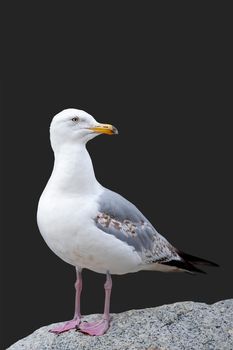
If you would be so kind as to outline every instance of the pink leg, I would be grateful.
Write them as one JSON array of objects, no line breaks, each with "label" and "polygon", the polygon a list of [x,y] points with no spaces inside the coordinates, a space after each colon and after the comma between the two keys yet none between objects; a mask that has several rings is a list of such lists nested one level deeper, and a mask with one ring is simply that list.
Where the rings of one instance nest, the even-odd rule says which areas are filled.
[{"label": "pink leg", "polygon": [[58,334],[68,331],[72,329],[77,329],[78,326],[81,320],[80,305],[80,299],[82,288],[82,279],[81,270],[77,268],[76,269],[77,278],[76,280],[75,287],[76,291],[75,302],[75,311],[73,319],[69,321],[67,321],[58,326],[55,327],[50,330],[50,332]]},{"label": "pink leg", "polygon": [[90,335],[102,335],[108,330],[110,321],[110,312],[109,314],[110,308],[110,301],[112,285],[112,281],[110,273],[107,270],[106,281],[104,285],[105,291],[105,298],[104,313],[102,319],[98,321],[89,323],[87,322],[82,322],[79,326],[79,330],[80,328],[81,332],[86,333]]}]

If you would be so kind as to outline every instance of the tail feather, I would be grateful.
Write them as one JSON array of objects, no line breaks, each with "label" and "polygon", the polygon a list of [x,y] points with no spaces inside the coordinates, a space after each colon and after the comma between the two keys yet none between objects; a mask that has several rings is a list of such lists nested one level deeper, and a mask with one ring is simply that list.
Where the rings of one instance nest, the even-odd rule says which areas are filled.
[{"label": "tail feather", "polygon": [[192,264],[203,265],[210,266],[219,267],[219,265],[211,261],[201,258],[188,254],[187,254],[182,251],[177,250],[178,255],[183,259],[186,261],[190,262]]},{"label": "tail feather", "polygon": [[185,253],[177,249],[177,252],[181,259],[182,260],[176,260],[176,259],[168,261],[162,262],[159,263],[161,264],[173,267],[177,267],[178,269],[183,270],[186,272],[194,273],[196,272],[205,274],[206,272],[196,267],[195,265],[212,266],[218,267],[219,265],[215,263],[208,260],[204,259],[191,255]]},{"label": "tail feather", "polygon": [[189,262],[184,260],[169,260],[171,261],[163,262],[160,264],[167,265],[173,267],[177,267],[178,269],[183,270],[186,272],[194,273],[196,272],[205,274],[206,272],[198,268]]}]

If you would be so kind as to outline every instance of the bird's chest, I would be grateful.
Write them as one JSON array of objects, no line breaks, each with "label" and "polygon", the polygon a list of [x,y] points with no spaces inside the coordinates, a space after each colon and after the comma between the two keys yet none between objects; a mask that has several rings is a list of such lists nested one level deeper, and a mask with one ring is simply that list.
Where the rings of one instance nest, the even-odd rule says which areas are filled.
[{"label": "bird's chest", "polygon": [[93,224],[93,219],[97,210],[94,201],[88,198],[69,197],[61,196],[54,196],[50,194],[46,194],[41,197],[38,208],[38,214],[37,218],[40,231],[47,244],[53,252],[65,261],[73,265],[80,265],[84,264],[88,252],[91,232],[91,228]]}]

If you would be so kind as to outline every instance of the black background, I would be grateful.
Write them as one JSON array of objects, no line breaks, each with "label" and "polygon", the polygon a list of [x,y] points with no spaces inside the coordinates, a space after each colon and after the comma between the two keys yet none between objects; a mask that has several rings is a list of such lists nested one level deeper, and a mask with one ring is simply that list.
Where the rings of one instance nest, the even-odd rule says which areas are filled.
[{"label": "black background", "polygon": [[[39,233],[36,222],[37,202],[50,175],[53,164],[53,155],[50,147],[48,129],[52,116],[66,107],[85,109],[99,121],[111,123],[119,129],[119,137],[101,136],[89,143],[88,148],[92,157],[97,179],[106,186],[120,193],[133,202],[171,243],[185,251],[217,262],[222,266],[218,269],[208,269],[208,275],[167,274],[148,272],[113,277],[112,312],[155,306],[178,301],[191,300],[210,303],[233,296],[230,282],[232,259],[232,225],[231,221],[232,175],[232,129],[229,124],[232,118],[231,72],[229,9],[208,2],[189,5],[185,2],[147,2],[143,5],[128,1],[128,6],[117,6],[115,2],[89,2],[86,9],[78,2],[61,6],[57,4],[50,8],[37,5],[15,6],[4,10],[3,32],[5,37],[2,66],[1,129],[1,349],[6,347],[41,326],[72,318],[75,274],[73,268],[62,261],[49,250]],[[83,314],[102,312],[104,276],[85,270],[82,309]]]}]

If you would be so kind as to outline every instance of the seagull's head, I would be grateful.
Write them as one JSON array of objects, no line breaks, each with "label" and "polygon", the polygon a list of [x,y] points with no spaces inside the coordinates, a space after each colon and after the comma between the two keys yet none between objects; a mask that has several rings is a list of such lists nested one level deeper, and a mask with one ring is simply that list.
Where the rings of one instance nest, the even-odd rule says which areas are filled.
[{"label": "seagull's head", "polygon": [[79,143],[86,144],[90,140],[95,137],[101,134],[113,135],[118,133],[117,129],[113,126],[109,124],[105,124],[99,123],[89,114],[82,110],[74,109],[66,109],[55,115],[51,123],[50,128],[50,132],[51,142],[53,149],[58,146],[63,144],[74,143]]}]

